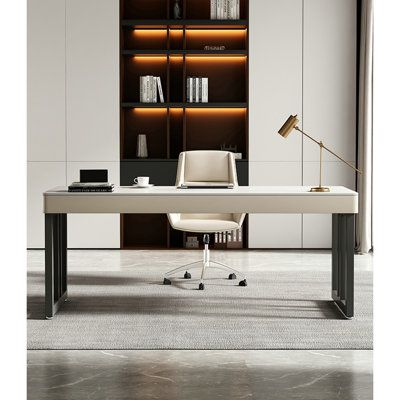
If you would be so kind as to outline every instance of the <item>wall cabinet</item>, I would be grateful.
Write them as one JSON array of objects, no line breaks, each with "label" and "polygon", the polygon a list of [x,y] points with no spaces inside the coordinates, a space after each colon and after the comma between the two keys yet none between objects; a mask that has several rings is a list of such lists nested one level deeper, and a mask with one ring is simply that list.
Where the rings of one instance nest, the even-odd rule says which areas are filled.
[{"label": "wall cabinet", "polygon": [[[264,0],[253,0],[250,7],[250,58],[249,99],[251,110],[249,118],[249,181],[251,185],[316,185],[318,181],[319,147],[295,131],[285,140],[276,133],[289,114],[297,114],[303,129],[336,151],[351,163],[355,161],[356,127],[356,104],[357,0],[288,0],[284,1]],[[251,215],[249,219],[249,247],[280,247],[327,248],[331,246],[331,217],[326,215],[282,216]],[[323,183],[327,185],[342,185],[355,189],[355,175],[353,171],[324,152]]]},{"label": "wall cabinet", "polygon": [[27,4],[28,21],[27,48],[28,75],[27,122],[28,131],[27,144],[28,161],[65,161],[66,157],[65,130],[65,23],[65,0],[29,0]]},{"label": "wall cabinet", "polygon": [[64,162],[28,162],[27,167],[27,240],[27,244],[28,248],[44,248],[44,225],[43,202],[43,198],[42,193],[49,188],[66,184],[66,166]]}]

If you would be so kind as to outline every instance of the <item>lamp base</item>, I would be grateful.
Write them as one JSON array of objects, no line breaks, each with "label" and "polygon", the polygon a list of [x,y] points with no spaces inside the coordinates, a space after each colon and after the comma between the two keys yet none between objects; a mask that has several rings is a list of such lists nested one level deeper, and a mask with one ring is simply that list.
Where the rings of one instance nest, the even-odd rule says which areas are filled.
[{"label": "lamp base", "polygon": [[330,189],[328,187],[324,187],[318,186],[320,187],[312,187],[310,190],[310,192],[330,192]]}]

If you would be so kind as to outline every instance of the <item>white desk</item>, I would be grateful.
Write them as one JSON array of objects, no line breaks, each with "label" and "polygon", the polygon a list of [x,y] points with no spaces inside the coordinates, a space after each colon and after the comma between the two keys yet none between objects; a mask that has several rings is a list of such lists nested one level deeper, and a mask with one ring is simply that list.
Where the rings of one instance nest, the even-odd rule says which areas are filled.
[{"label": "white desk", "polygon": [[144,189],[117,187],[114,192],[84,193],[69,193],[66,187],[57,187],[44,193],[45,233],[46,295],[45,310],[46,318],[52,318],[62,303],[67,297],[67,214],[72,213],[247,213],[317,213],[332,214],[332,297],[334,302],[348,319],[354,315],[354,216],[358,211],[358,193],[343,187],[331,187],[331,193],[310,193],[309,187],[295,186],[288,187],[256,186],[242,186],[234,189],[178,189],[174,187],[156,187]]}]

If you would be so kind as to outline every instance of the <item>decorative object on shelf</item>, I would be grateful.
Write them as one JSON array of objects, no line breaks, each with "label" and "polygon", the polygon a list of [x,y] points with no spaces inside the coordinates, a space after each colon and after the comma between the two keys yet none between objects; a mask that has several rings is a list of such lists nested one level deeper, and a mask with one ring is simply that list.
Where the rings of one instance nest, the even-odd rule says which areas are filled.
[{"label": "decorative object on shelf", "polygon": [[220,20],[236,20],[240,19],[240,0],[210,0],[210,18]]},{"label": "decorative object on shelf", "polygon": [[181,19],[182,17],[182,10],[180,2],[180,0],[175,0],[173,8],[173,11],[174,19]]},{"label": "decorative object on shelf", "polygon": [[235,145],[227,145],[224,143],[220,146],[220,150],[222,151],[226,151],[230,152],[237,153],[237,146]]},{"label": "decorative object on shelf", "polygon": [[199,248],[199,241],[197,237],[195,236],[188,236],[186,239],[185,247],[188,248]]},{"label": "decorative object on shelf", "polygon": [[242,159],[242,153],[239,153],[235,152],[234,155],[235,159]]},{"label": "decorative object on shelf", "polygon": [[187,77],[187,103],[208,103],[208,78],[202,77]]},{"label": "decorative object on shelf", "polygon": [[146,158],[148,157],[147,142],[147,138],[145,134],[139,134],[137,137],[137,150],[136,154],[138,158]]},{"label": "decorative object on shelf", "polygon": [[222,45],[217,46],[215,45],[209,46],[211,45],[205,45],[204,48],[204,50],[209,51],[211,50],[216,51],[222,51],[226,50],[226,46]]},{"label": "decorative object on shelf", "polygon": [[160,103],[164,103],[164,99],[162,87],[161,83],[161,79],[158,75],[157,77],[147,75],[149,76],[140,76],[140,102],[147,103],[157,103],[157,89],[158,91],[158,96]]},{"label": "decorative object on shelf", "polygon": [[290,115],[278,132],[283,138],[287,138],[290,133],[294,129],[300,132],[309,139],[315,143],[320,146],[320,158],[319,165],[320,163],[319,176],[319,186],[310,188],[310,192],[328,192],[330,191],[329,187],[322,187],[322,150],[324,149],[336,157],[361,175],[362,171],[358,169],[350,163],[346,161],[324,145],[322,141],[318,141],[300,129],[297,125],[299,121],[296,115]]}]

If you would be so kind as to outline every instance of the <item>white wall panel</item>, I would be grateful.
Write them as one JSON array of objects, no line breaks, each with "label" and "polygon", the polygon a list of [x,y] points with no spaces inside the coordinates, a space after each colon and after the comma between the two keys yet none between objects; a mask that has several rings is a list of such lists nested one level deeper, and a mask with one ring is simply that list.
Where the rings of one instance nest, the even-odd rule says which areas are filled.
[{"label": "white wall panel", "polygon": [[28,161],[62,161],[66,159],[65,130],[65,0],[28,0],[27,5],[27,23],[28,31],[27,36],[28,48],[27,59],[28,73],[27,122],[28,132],[27,139]]},{"label": "white wall panel", "polygon": [[[304,98],[303,127],[305,131],[325,144],[347,160],[351,161],[355,159],[356,132],[356,56],[357,52],[356,43],[357,38],[356,21],[357,0],[304,0]],[[304,138],[304,161],[315,161],[319,159],[319,147]],[[325,161],[337,161],[334,157],[325,153]]]},{"label": "white wall panel", "polygon": [[67,161],[119,161],[119,0],[68,0],[66,9],[67,101]]},{"label": "white wall panel", "polygon": [[[289,114],[298,114],[301,121],[302,105],[302,0],[255,0],[250,2],[249,69],[249,185],[301,185],[301,163],[302,155],[301,136],[295,131],[288,139],[284,139],[276,133]],[[301,215],[253,214],[249,216],[249,248],[301,248]]]},{"label": "white wall panel", "polygon": [[66,173],[65,162],[28,162],[27,169],[27,180],[28,184],[27,191],[27,244],[28,248],[44,248],[44,225],[43,202],[43,198],[42,193],[56,186],[62,186],[66,184]]},{"label": "white wall panel", "polygon": [[[303,248],[331,248],[331,215],[311,214],[303,214]],[[345,186],[351,189],[355,190],[355,174],[351,168],[341,162],[323,162],[322,186],[336,185]],[[305,162],[303,167],[304,175],[304,185],[318,186],[319,178],[319,162]]]},{"label": "white wall panel", "polygon": [[[68,248],[120,248],[120,214],[70,214],[68,217]],[[67,182],[79,181],[79,169],[108,169],[109,183],[119,184],[119,162],[67,162]]]},{"label": "white wall panel", "polygon": [[301,161],[301,137],[296,131],[286,140],[279,136],[277,132],[289,114],[298,114],[301,122],[302,102],[302,0],[251,0],[249,22],[250,26],[249,45],[250,56],[249,61],[249,157],[251,161]]},{"label": "white wall panel", "polygon": [[[301,248],[302,244],[302,219],[301,214],[249,214],[249,248]],[[251,162],[249,169],[249,185],[301,185],[301,162]]]}]

